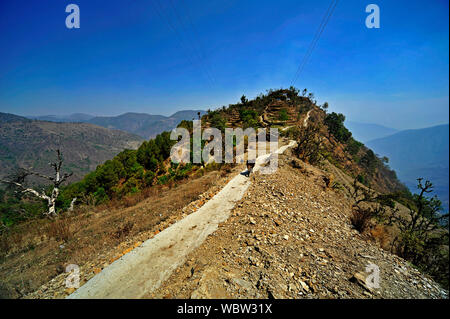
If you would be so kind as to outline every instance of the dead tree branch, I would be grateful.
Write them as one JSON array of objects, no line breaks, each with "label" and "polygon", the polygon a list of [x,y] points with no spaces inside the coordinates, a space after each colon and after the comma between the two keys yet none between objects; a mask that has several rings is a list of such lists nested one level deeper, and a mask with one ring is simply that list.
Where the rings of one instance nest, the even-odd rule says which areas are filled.
[{"label": "dead tree branch", "polygon": [[[51,167],[53,167],[55,172],[55,176],[49,176],[36,172],[32,171],[29,169],[20,169],[13,180],[9,181],[5,180],[0,180],[0,182],[14,186],[18,188],[24,194],[29,194],[33,195],[38,198],[47,201],[48,209],[46,213],[47,217],[53,217],[57,215],[56,210],[56,201],[58,197],[60,192],[60,188],[61,184],[67,180],[73,173],[66,173],[61,176],[61,168],[63,163],[63,159],[61,153],[59,149],[56,150],[57,156],[57,161],[55,162],[49,163]],[[39,192],[31,188],[24,186],[25,181],[26,177],[32,175],[37,176],[43,178],[52,182],[53,188],[50,196],[44,191]],[[72,210],[75,201],[72,201],[71,206]]]}]

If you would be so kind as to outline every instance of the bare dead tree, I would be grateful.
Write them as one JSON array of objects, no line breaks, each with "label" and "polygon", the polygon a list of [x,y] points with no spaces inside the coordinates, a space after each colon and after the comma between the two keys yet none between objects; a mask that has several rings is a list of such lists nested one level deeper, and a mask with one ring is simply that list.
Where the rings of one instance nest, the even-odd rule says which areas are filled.
[{"label": "bare dead tree", "polygon": [[74,210],[74,205],[77,199],[76,197],[74,198],[73,198],[70,204],[68,211],[71,212]]},{"label": "bare dead tree", "polygon": [[[53,217],[57,215],[56,210],[56,201],[58,197],[60,192],[60,188],[61,184],[65,182],[73,173],[69,173],[61,174],[61,168],[63,163],[63,159],[61,153],[59,149],[56,150],[57,156],[57,161],[55,162],[49,163],[51,167],[53,167],[55,174],[54,176],[49,176],[36,172],[34,172],[29,169],[19,169],[19,170],[14,179],[9,181],[5,180],[0,180],[0,182],[8,184],[17,187],[21,193],[34,195],[36,197],[47,201],[48,209],[45,214],[49,217]],[[29,188],[25,186],[25,181],[26,177],[33,175],[45,179],[49,181],[53,184],[53,188],[51,194],[49,195],[43,190],[39,192],[39,191]],[[72,201],[71,207],[73,207],[74,202]]]}]

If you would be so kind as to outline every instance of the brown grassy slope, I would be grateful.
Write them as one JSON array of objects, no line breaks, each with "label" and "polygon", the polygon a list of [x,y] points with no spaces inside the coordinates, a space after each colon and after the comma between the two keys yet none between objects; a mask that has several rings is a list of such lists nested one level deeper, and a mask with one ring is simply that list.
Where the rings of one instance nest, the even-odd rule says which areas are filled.
[{"label": "brown grassy slope", "polygon": [[[64,274],[65,265],[76,264],[81,267],[82,280],[87,280],[97,272],[136,244],[149,238],[183,216],[194,211],[205,202],[205,198],[212,196],[214,191],[227,179],[225,171],[213,171],[199,178],[184,181],[172,186],[155,186],[133,196],[128,197],[120,202],[111,202],[107,205],[96,207],[81,207],[69,215],[65,214],[54,223],[46,219],[32,221],[19,225],[11,233],[0,239],[3,244],[3,249],[8,248],[6,254],[4,250],[0,256],[0,289],[1,297],[20,298],[36,290],[44,284],[50,287],[37,292],[35,297],[65,297]],[[51,286],[50,280],[56,277],[62,281],[53,282],[56,287]],[[182,207],[186,207],[183,213]]]}]

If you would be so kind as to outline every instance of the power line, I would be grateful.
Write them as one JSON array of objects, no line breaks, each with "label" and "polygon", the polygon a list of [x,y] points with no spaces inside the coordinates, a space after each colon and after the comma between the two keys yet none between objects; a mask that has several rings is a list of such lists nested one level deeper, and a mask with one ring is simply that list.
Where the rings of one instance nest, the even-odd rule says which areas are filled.
[{"label": "power line", "polygon": [[307,64],[319,40],[335,9],[338,3],[338,0],[336,0],[333,6],[333,0],[332,2],[326,13],[322,22],[318,29],[318,32],[313,40],[301,66],[300,67],[296,76],[293,82],[294,85],[296,81],[297,81],[303,70]]},{"label": "power line", "polygon": [[306,63],[307,59],[308,55],[309,56],[312,49],[313,45],[318,37],[320,31],[325,23],[327,16],[329,16],[329,12],[331,12],[331,8],[333,7],[334,1],[335,0],[332,0],[325,14],[322,18],[321,22],[309,46],[298,68],[295,74],[294,79],[292,82],[293,84],[296,80],[296,79],[303,69]]},{"label": "power line", "polygon": [[[187,42],[194,53],[200,62],[200,64],[202,67],[206,76],[211,83],[214,84],[214,80],[207,66],[204,62],[204,55],[202,58],[202,54],[198,44],[195,40],[195,35],[193,38],[194,40],[191,40],[191,38],[188,33],[188,28],[187,28],[174,3],[173,0],[170,0],[170,3],[181,28],[184,32],[186,34]],[[203,57],[203,62],[202,60]]]},{"label": "power line", "polygon": [[322,34],[332,15],[337,5],[339,0],[332,0],[332,1],[325,14],[323,17],[314,37],[309,46],[308,49],[303,58],[291,83],[293,86],[297,80],[302,72],[317,44]]},{"label": "power line", "polygon": [[[188,60],[192,67],[195,67],[195,65],[193,57],[191,51],[187,48],[184,40],[180,33],[179,33],[177,29],[171,21],[169,16],[165,16],[163,6],[159,0],[155,0],[154,2],[150,1],[152,4],[155,10],[161,19],[161,20],[165,21],[168,26],[178,39],[179,42],[181,47],[185,52],[186,50]],[[212,86],[210,82],[207,83],[211,86]]]}]

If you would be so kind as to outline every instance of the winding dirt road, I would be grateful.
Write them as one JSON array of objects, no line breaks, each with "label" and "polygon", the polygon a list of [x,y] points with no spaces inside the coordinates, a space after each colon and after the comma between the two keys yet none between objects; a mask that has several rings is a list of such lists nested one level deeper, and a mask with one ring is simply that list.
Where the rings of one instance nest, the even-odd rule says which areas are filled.
[{"label": "winding dirt road", "polygon": [[[232,179],[224,188],[196,212],[191,214],[145,242],[143,244],[114,262],[73,293],[66,298],[72,299],[85,298],[141,298],[158,288],[171,274],[178,267],[184,263],[188,254],[201,245],[208,236],[217,230],[219,224],[227,220],[236,202],[240,200],[251,183],[249,178],[239,174]],[[257,158],[254,171],[258,171],[271,156],[283,153],[286,149],[295,145],[295,141],[291,140],[289,144],[281,147],[273,153],[266,154]]]}]

